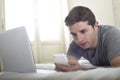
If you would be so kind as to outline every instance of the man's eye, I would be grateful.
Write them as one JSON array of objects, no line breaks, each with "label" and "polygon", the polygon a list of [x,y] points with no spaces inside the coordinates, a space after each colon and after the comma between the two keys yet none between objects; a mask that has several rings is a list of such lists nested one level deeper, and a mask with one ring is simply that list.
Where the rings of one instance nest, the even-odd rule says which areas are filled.
[{"label": "man's eye", "polygon": [[75,33],[71,33],[72,36],[76,36],[76,34]]},{"label": "man's eye", "polygon": [[72,34],[72,36],[76,36],[76,34]]},{"label": "man's eye", "polygon": [[82,30],[81,33],[83,34],[87,32],[86,28],[85,30]]}]

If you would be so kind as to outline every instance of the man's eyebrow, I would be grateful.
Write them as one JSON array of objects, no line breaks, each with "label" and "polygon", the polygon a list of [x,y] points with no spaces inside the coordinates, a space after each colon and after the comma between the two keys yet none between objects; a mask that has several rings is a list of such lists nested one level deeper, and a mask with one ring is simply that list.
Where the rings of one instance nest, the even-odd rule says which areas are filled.
[{"label": "man's eyebrow", "polygon": [[[83,29],[78,32],[82,33],[88,29]],[[69,32],[71,33],[70,34],[75,35],[77,34],[73,32]]]},{"label": "man's eyebrow", "polygon": [[82,29],[78,32],[82,32],[87,30],[85,27],[84,29]]},{"label": "man's eyebrow", "polygon": [[77,34],[73,32],[69,32],[71,33],[70,34],[75,35]]}]

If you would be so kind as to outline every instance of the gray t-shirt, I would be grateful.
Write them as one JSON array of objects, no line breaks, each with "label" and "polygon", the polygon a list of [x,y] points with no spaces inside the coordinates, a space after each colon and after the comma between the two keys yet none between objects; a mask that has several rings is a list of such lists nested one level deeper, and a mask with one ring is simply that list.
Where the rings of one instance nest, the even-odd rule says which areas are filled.
[{"label": "gray t-shirt", "polygon": [[120,30],[119,30],[114,27],[106,25],[99,25],[98,37],[98,41],[95,54],[94,55],[89,52],[89,50],[86,50],[79,47],[81,46],[78,46],[73,40],[71,43],[67,53],[69,54],[67,55],[71,55],[79,59],[81,58],[81,56],[90,61],[90,63],[96,66],[108,66],[110,65],[110,61],[114,58],[118,56],[120,56]]}]

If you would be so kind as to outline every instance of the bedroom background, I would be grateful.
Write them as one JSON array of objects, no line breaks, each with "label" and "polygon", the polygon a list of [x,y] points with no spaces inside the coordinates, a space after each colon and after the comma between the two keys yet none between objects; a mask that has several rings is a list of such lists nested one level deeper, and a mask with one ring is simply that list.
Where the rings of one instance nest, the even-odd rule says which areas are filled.
[{"label": "bedroom background", "polygon": [[1,32],[6,30],[21,26],[25,26],[28,31],[28,34],[30,38],[32,46],[34,58],[36,63],[48,63],[53,62],[53,55],[57,53],[66,53],[67,50],[70,42],[72,38],[71,37],[67,28],[64,24],[64,19],[68,12],[71,8],[77,5],[82,5],[87,6],[95,13],[96,17],[99,22],[99,24],[106,24],[115,26],[119,28],[120,26],[120,0],[0,0],[0,30]]}]

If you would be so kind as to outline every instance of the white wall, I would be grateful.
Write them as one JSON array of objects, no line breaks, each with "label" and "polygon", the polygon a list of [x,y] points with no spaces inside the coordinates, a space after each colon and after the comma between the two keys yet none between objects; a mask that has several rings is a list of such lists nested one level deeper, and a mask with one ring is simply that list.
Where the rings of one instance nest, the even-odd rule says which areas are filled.
[{"label": "white wall", "polygon": [[111,25],[115,25],[114,15],[113,6],[113,0],[69,0],[69,5],[70,9],[74,6],[80,5],[89,7],[93,12],[95,14],[96,18],[99,23],[100,24]]},{"label": "white wall", "polygon": [[113,0],[114,5],[114,9],[115,11],[114,10],[115,14],[115,23],[118,28],[120,28],[120,0]]}]

